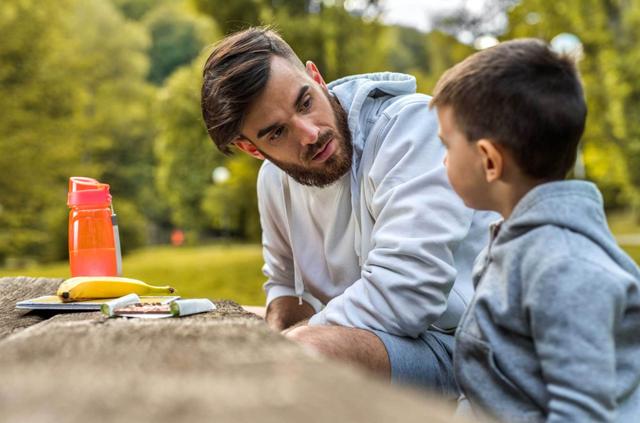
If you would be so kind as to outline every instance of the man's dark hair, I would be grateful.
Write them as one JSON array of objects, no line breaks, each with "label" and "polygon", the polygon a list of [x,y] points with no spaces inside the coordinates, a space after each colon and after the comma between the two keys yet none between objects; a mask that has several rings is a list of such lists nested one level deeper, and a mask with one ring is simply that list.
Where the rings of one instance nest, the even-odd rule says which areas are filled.
[{"label": "man's dark hair", "polygon": [[536,39],[521,39],[501,43],[496,46],[476,53],[450,69],[441,77],[436,86],[430,107],[451,106],[456,124],[472,143],[482,138],[491,139],[508,150],[523,172],[530,177],[545,180],[564,179],[575,162],[578,144],[584,130],[587,109],[580,79],[573,58],[553,52],[544,42]]},{"label": "man's dark hair", "polygon": [[272,29],[265,27],[255,27],[230,35],[219,42],[210,55],[203,70],[203,82],[201,94],[201,104],[203,117],[209,134],[219,150],[226,154],[231,154],[230,144],[238,136],[248,107],[252,102],[264,89],[269,78],[271,57],[275,55],[285,58],[304,68],[301,62],[288,44]]}]

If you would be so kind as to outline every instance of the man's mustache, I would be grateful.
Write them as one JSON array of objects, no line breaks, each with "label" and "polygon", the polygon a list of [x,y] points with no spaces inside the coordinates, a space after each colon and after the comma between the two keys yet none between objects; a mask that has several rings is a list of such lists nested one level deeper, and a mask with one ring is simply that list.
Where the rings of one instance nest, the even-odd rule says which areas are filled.
[{"label": "man's mustache", "polygon": [[306,162],[310,162],[316,154],[322,150],[331,139],[335,137],[335,133],[331,130],[327,130],[320,135],[314,144],[310,144],[304,154],[303,159]]}]

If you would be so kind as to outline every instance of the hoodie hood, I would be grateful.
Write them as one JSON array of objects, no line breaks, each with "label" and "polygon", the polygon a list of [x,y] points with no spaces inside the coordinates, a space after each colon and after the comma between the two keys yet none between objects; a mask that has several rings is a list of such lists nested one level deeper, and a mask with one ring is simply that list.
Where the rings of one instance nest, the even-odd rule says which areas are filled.
[{"label": "hoodie hood", "polygon": [[[413,76],[395,73],[385,72],[378,73],[348,76],[328,84],[329,91],[335,95],[348,116],[348,126],[352,136],[353,150],[353,164],[351,172],[352,181],[354,181],[360,163],[367,133],[363,132],[370,129],[371,125],[365,121],[372,118],[377,99],[386,95],[387,97],[416,93],[416,82]],[[294,274],[294,286],[295,294],[299,299],[301,305],[303,298],[318,310],[322,307],[319,301],[305,293],[305,288],[302,273],[299,268],[297,260],[293,260]],[[292,221],[293,212],[291,208],[292,201],[290,197],[290,191],[288,178],[283,178],[283,185],[285,211],[288,223]],[[357,197],[358,185],[352,182],[351,194],[352,198]],[[289,232],[292,250],[295,250],[293,238]],[[291,232],[290,225],[286,229]]]},{"label": "hoodie hood", "polygon": [[328,84],[329,91],[336,96],[348,115],[348,125],[351,132],[354,151],[354,168],[358,168],[367,134],[362,132],[362,128],[370,128],[371,125],[366,122],[376,110],[374,110],[375,99],[385,96],[389,97],[416,93],[416,81],[413,76],[399,73],[383,72],[350,76],[339,79]]},{"label": "hoodie hood", "polygon": [[534,228],[546,225],[551,225],[566,229],[584,236],[596,244],[616,263],[626,271],[640,279],[640,273],[636,264],[625,254],[621,251],[608,228],[604,211],[602,197],[595,184],[585,181],[571,180],[552,182],[540,185],[534,188],[526,194],[516,206],[510,217],[503,222],[495,240],[495,244],[503,244],[528,232]]}]

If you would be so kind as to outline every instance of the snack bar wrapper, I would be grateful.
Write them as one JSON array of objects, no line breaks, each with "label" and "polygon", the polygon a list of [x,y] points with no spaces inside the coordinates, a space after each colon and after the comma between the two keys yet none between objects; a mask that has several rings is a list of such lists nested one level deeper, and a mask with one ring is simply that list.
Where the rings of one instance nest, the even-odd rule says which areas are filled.
[{"label": "snack bar wrapper", "polygon": [[214,303],[208,299],[186,299],[182,300],[178,300],[171,302],[170,306],[171,314],[176,317],[181,316],[185,316],[215,310],[216,307]]}]

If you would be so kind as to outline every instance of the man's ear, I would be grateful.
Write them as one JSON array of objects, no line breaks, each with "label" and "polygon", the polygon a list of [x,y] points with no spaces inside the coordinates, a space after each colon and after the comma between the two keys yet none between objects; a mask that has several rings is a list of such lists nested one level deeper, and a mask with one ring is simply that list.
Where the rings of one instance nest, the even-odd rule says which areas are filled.
[{"label": "man's ear", "polygon": [[311,61],[307,61],[305,67],[307,74],[316,82],[326,90],[328,89],[326,84],[323,78],[315,64]]},{"label": "man's ear", "polygon": [[265,158],[260,151],[256,148],[254,144],[247,140],[238,138],[232,143],[239,149],[253,157],[262,160],[266,159]]},{"label": "man's ear", "polygon": [[475,143],[479,153],[481,156],[482,164],[485,175],[486,181],[490,183],[500,179],[502,177],[504,169],[504,160],[503,153],[496,143],[487,139],[481,139]]}]

